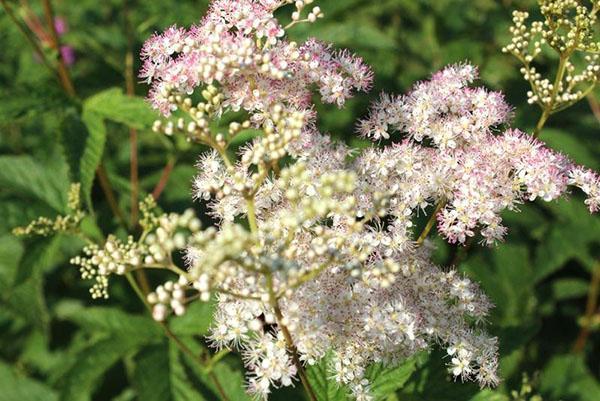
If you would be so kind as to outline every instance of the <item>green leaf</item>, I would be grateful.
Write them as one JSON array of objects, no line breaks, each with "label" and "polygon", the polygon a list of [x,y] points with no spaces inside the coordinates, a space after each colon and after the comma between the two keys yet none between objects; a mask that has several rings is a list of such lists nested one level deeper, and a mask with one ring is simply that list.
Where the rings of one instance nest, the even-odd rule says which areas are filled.
[{"label": "green leaf", "polygon": [[232,139],[230,143],[230,147],[236,148],[255,138],[263,135],[263,131],[255,129],[247,129],[240,132]]},{"label": "green leaf", "polygon": [[14,316],[16,320],[25,320],[28,324],[32,324],[35,328],[43,332],[47,332],[50,318],[47,310],[45,298],[43,290],[43,279],[41,271],[36,271],[22,283],[16,286],[12,286],[6,290],[0,293],[0,301],[7,310]]},{"label": "green leaf", "polygon": [[81,186],[82,194],[90,210],[92,210],[91,192],[96,171],[101,161],[105,146],[106,140],[106,128],[104,123],[100,114],[90,111],[84,109],[82,116],[82,120],[86,126],[88,135],[85,143],[85,147],[81,159],[79,169],[79,174],[81,181]]},{"label": "green leaf", "polygon": [[445,364],[444,354],[441,350],[436,350],[430,354],[426,362],[415,372],[404,386],[399,391],[399,399],[403,401],[422,401],[426,400],[445,401],[456,401],[468,400],[478,393],[478,387],[472,383],[465,383],[455,382],[451,377]]},{"label": "green leaf", "polygon": [[309,381],[316,394],[318,401],[346,401],[351,399],[348,390],[333,380],[330,368],[331,359],[331,355],[328,355],[315,364],[307,367],[306,372]]},{"label": "green leaf", "polygon": [[[223,398],[219,396],[221,391],[225,394],[230,401],[252,401],[252,398],[245,391],[244,369],[237,356],[227,355],[212,367],[212,371],[209,374],[205,369],[201,369],[196,358],[192,358],[188,353],[182,355],[188,374],[195,388],[203,394],[205,398],[209,400]],[[198,355],[209,352],[192,337],[181,337],[183,341],[186,345],[194,354]]]},{"label": "green leaf", "polygon": [[526,320],[533,312],[536,301],[534,294],[533,269],[531,265],[528,248],[523,245],[507,243],[497,247],[491,255],[487,254],[483,257],[472,257],[461,266],[473,279],[481,285],[485,293],[490,297],[492,302],[496,307],[492,312],[496,322],[505,326],[519,324]]},{"label": "green leaf", "polygon": [[89,401],[98,384],[107,370],[127,355],[134,352],[140,347],[146,343],[146,336],[141,335],[139,336],[128,336],[110,337],[102,339],[85,348],[79,353],[76,361],[67,371],[61,379],[61,401]]},{"label": "green leaf", "polygon": [[566,278],[562,279],[557,279],[552,282],[552,289],[553,299],[557,300],[561,300],[575,298],[585,297],[588,291],[589,285],[588,281],[582,279],[570,278]]},{"label": "green leaf", "polygon": [[194,302],[189,306],[184,315],[170,319],[170,327],[173,332],[178,335],[189,336],[203,335],[206,334],[211,323],[215,306],[213,302]]},{"label": "green leaf", "polygon": [[0,292],[7,291],[13,284],[18,271],[19,263],[24,252],[24,248],[22,244],[18,239],[11,235],[7,235],[0,237]]},{"label": "green leaf", "polygon": [[553,400],[563,399],[585,401],[596,401],[600,399],[600,385],[586,365],[582,355],[568,354],[570,355],[559,355],[554,357],[543,371],[540,377],[540,393],[546,398]]},{"label": "green leaf", "polygon": [[140,129],[149,128],[157,118],[157,113],[153,111],[146,101],[139,97],[126,95],[120,88],[110,88],[99,93],[85,100],[83,110],[96,113],[103,118],[123,124],[133,128]]},{"label": "green leaf", "polygon": [[68,109],[61,122],[59,136],[62,149],[69,166],[71,182],[81,182],[81,168],[80,168],[82,157],[85,151],[89,136],[88,129],[84,123],[79,113],[73,109]]},{"label": "green leaf", "polygon": [[0,187],[16,194],[37,199],[45,203],[56,211],[60,213],[66,211],[66,196],[68,189],[68,180],[50,169],[46,168],[37,162],[30,156],[0,156]]},{"label": "green leaf", "polygon": [[14,278],[14,285],[18,285],[26,281],[35,271],[42,272],[53,265],[57,264],[62,238],[59,234],[55,236],[46,238],[46,237],[35,239],[27,244],[27,249],[28,251],[24,256]]},{"label": "green leaf", "polygon": [[149,317],[129,314],[117,308],[111,307],[83,307],[78,301],[62,301],[55,309],[56,314],[59,319],[71,321],[83,329],[92,333],[102,332],[118,337],[139,337],[139,340],[149,341],[162,338],[163,334],[158,324]]},{"label": "green leaf", "polygon": [[85,100],[83,107],[82,120],[87,128],[88,134],[80,163],[79,172],[81,179],[82,191],[84,198],[91,210],[91,191],[96,170],[101,162],[106,142],[107,132],[104,120],[111,120],[138,129],[149,128],[156,118],[156,113],[152,111],[143,99],[125,95],[120,88],[111,88],[92,96]]},{"label": "green leaf", "polygon": [[0,393],[0,401],[57,401],[58,397],[56,393],[53,389],[42,383],[22,375],[18,373],[4,362],[0,361]]},{"label": "green leaf", "polygon": [[574,200],[569,201],[561,200],[561,201],[543,205],[553,212],[557,221],[543,239],[536,251],[535,272],[534,280],[538,283],[555,272],[571,259],[577,260],[587,267],[592,267],[595,262],[593,251],[600,243],[600,220],[595,216],[590,215],[587,209],[581,203]]},{"label": "green leaf", "polygon": [[208,400],[200,395],[195,389],[187,375],[186,370],[182,362],[178,349],[172,344],[162,344],[164,345],[150,347],[138,354],[135,361],[134,384],[139,400],[150,401],[195,401]]},{"label": "green leaf", "polygon": [[422,353],[408,359],[396,367],[386,367],[381,363],[374,364],[367,369],[366,377],[368,378],[371,384],[371,391],[376,401],[383,400],[403,387],[405,383],[409,380],[411,376],[426,360],[427,354]]},{"label": "green leaf", "polygon": [[583,139],[574,135],[570,132],[566,132],[561,130],[549,128],[545,128],[543,137],[544,141],[551,147],[563,153],[576,162],[584,165],[590,168],[598,168],[598,158],[593,153],[589,147]]}]

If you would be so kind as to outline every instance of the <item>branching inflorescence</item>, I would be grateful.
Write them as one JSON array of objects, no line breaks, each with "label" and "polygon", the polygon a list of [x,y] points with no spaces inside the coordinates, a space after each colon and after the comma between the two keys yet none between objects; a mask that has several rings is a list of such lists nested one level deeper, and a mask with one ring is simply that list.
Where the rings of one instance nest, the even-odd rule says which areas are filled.
[{"label": "branching inflorescence", "polygon": [[[512,41],[502,50],[515,56],[522,64],[521,72],[532,88],[527,94],[529,103],[537,103],[543,111],[533,136],[538,136],[546,120],[553,114],[569,107],[591,93],[600,79],[600,42],[595,34],[596,29],[597,14],[600,10],[600,0],[538,0],[543,19],[527,24],[529,13],[516,10],[513,14]],[[545,78],[532,63],[542,56],[546,47],[558,55],[558,64],[554,79]]]},{"label": "branching inflorescence", "polygon": [[[173,27],[150,38],[143,47],[141,76],[151,85],[149,100],[165,117],[153,129],[169,136],[177,134],[212,148],[200,156],[193,194],[220,223],[202,230],[194,214],[157,214],[150,199],[141,205],[143,235],[122,240],[110,235],[105,244],[87,246],[85,256],[72,259],[86,278],[94,279],[93,297],[107,297],[108,276],[146,268],[164,268],[178,275],[146,296],[156,321],[185,313],[187,301],[218,299],[209,341],[216,348],[230,348],[240,351],[248,371],[247,391],[265,400],[273,388],[290,385],[299,377],[312,400],[316,399],[303,367],[328,358],[331,376],[348,387],[358,401],[373,400],[365,369],[375,362],[394,367],[418,352],[441,343],[447,350],[450,373],[456,378],[477,381],[482,387],[498,384],[498,339],[487,334],[482,325],[492,305],[475,283],[453,271],[445,271],[431,262],[428,246],[422,246],[436,219],[439,233],[453,244],[478,236],[490,246],[506,235],[500,214],[527,201],[558,199],[572,186],[582,189],[591,213],[600,209],[600,178],[524,132],[506,128],[512,113],[502,94],[471,86],[477,78],[477,69],[468,64],[450,66],[418,84],[405,96],[382,95],[356,127],[362,136],[377,141],[384,139],[392,144],[365,149],[360,154],[320,133],[312,101],[315,88],[323,102],[342,106],[354,92],[368,90],[373,74],[360,58],[313,39],[300,44],[286,40],[286,29],[300,22],[311,23],[324,15],[316,6],[303,18],[308,1],[296,1],[290,24],[284,28],[273,14],[290,0],[215,0],[201,23],[189,29]],[[532,29],[561,52],[598,50],[588,40],[586,24],[593,22],[598,4],[587,14],[578,6],[575,26],[553,17],[574,6],[572,1],[542,1],[550,33],[538,24]],[[534,76],[532,97],[548,114],[586,94],[572,89],[585,81],[592,86],[597,78],[595,61],[580,75],[571,75],[572,65],[564,61],[567,77],[553,87]],[[523,15],[515,14],[519,38],[507,48],[529,64],[535,55],[525,54],[530,35],[523,26]],[[261,133],[234,152],[233,143],[239,135],[250,128]],[[415,235],[414,220],[421,212],[432,216],[424,231]],[[171,253],[185,248],[186,270],[174,265]],[[557,34],[553,24],[573,28],[564,37]],[[231,121],[226,129],[219,128],[219,121],[226,113]],[[530,79],[536,72],[526,67]]]}]

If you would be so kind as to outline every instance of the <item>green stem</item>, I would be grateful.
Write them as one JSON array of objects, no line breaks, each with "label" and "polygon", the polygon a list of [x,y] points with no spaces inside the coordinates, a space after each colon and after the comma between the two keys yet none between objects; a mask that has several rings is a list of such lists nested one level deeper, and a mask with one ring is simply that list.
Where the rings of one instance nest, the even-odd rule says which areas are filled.
[{"label": "green stem", "polygon": [[255,206],[254,199],[252,198],[248,198],[247,200],[246,198],[247,204],[247,210],[248,208],[247,214],[249,226],[252,233],[255,234],[258,232],[257,220],[256,219]]},{"label": "green stem", "polygon": [[563,54],[561,54],[557,73],[554,81],[553,88],[551,95],[550,103],[543,108],[543,111],[534,130],[533,135],[534,138],[538,138],[544,126],[548,119],[554,112],[554,107],[556,103],[556,98],[566,70],[566,66],[571,52],[566,52]]},{"label": "green stem", "polygon": [[419,236],[416,242],[416,246],[421,246],[427,237],[431,230],[435,224],[437,213],[446,206],[446,200],[441,200],[437,205],[434,211],[430,217],[423,230]]}]

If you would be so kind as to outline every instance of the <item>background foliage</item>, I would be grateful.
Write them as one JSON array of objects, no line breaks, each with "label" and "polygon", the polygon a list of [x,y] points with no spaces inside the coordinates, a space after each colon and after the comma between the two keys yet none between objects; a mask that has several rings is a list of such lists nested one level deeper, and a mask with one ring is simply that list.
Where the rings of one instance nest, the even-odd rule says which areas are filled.
[{"label": "background foliage", "polygon": [[[216,400],[216,392],[203,373],[169,342],[124,282],[115,281],[108,301],[91,301],[77,270],[67,262],[82,249],[82,241],[67,235],[38,239],[18,239],[9,230],[40,215],[51,216],[64,212],[69,181],[81,181],[86,202],[94,205],[95,218],[85,222],[85,229],[93,238],[101,232],[125,234],[93,176],[101,161],[122,210],[130,211],[129,154],[129,128],[138,129],[141,195],[152,192],[167,163],[175,164],[159,203],[165,211],[181,211],[191,206],[190,187],[195,159],[201,149],[182,143],[171,145],[149,130],[154,115],[141,99],[147,90],[144,85],[135,85],[136,99],[124,94],[129,49],[137,72],[137,54],[145,37],[174,23],[188,25],[198,20],[207,6],[206,1],[190,0],[167,1],[81,0],[76,3],[56,0],[56,14],[66,19],[70,31],[61,40],[75,49],[76,61],[70,68],[78,98],[68,98],[4,12],[0,17],[0,302],[0,401],[173,400]],[[574,345],[581,334],[591,277],[600,270],[600,217],[591,217],[580,202],[560,202],[549,204],[537,203],[505,216],[511,229],[506,242],[495,249],[451,247],[437,240],[436,260],[445,266],[453,263],[480,283],[496,306],[490,321],[491,331],[500,337],[502,385],[496,390],[480,390],[472,384],[451,383],[439,357],[423,355],[390,372],[372,367],[375,391],[381,400],[463,401],[528,399],[538,393],[546,400],[600,401],[600,335],[592,330],[583,345]],[[521,79],[516,62],[499,50],[509,39],[508,30],[512,8],[534,10],[535,0],[325,0],[319,2],[327,17],[315,25],[295,27],[292,34],[300,39],[310,35],[353,49],[374,67],[377,84],[371,94],[352,100],[344,110],[325,106],[319,123],[322,130],[359,148],[365,144],[354,136],[354,120],[365,113],[369,101],[381,90],[400,93],[446,64],[468,60],[480,66],[483,84],[504,91],[515,108],[515,126],[531,130],[540,112],[525,102],[526,83]],[[553,118],[540,137],[578,162],[598,170],[600,166],[600,126],[588,103],[584,102]],[[171,328],[193,351],[205,347],[200,336],[209,325],[210,305],[196,305],[196,310],[170,322]],[[236,356],[229,356],[213,371],[225,381],[230,400],[245,400],[241,367]],[[322,400],[344,401],[345,393],[326,380],[321,364],[308,371]],[[276,393],[274,399],[302,400],[301,389]],[[534,393],[520,396],[523,374],[529,375]],[[41,3],[31,0],[30,7],[41,17]],[[23,2],[9,2],[17,12]],[[193,204],[201,214],[203,205]]]}]

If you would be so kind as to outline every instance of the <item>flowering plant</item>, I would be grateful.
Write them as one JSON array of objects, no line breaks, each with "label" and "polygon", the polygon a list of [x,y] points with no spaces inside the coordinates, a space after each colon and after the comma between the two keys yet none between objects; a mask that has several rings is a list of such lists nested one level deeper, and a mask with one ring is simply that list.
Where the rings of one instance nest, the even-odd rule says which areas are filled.
[{"label": "flowering plant", "polygon": [[[524,64],[523,73],[532,87],[528,100],[541,106],[543,114],[532,133],[509,127],[515,112],[501,93],[478,86],[478,68],[467,62],[452,64],[415,85],[404,95],[381,94],[355,126],[358,135],[371,143],[358,151],[320,131],[320,103],[343,109],[350,98],[373,87],[374,73],[361,57],[313,38],[298,42],[288,36],[297,24],[313,24],[325,15],[311,0],[213,0],[202,21],[188,29],[173,26],[149,38],[142,48],[140,78],[150,85],[148,101],[163,116],[151,126],[172,148],[186,142],[202,146],[193,183],[193,198],[206,208],[206,216],[197,216],[192,208],[182,213],[163,213],[152,195],[131,209],[142,214],[125,235],[111,234],[105,238],[89,228],[91,180],[85,174],[70,188],[68,206],[55,220],[43,217],[13,231],[18,235],[70,233],[87,241],[82,254],[71,259],[84,280],[92,280],[92,298],[109,298],[112,276],[125,276],[163,330],[185,354],[200,361],[200,369],[220,399],[229,400],[232,395],[215,371],[229,351],[240,354],[245,370],[245,392],[256,399],[268,399],[275,389],[300,383],[310,401],[330,399],[325,383],[345,398],[370,401],[389,396],[379,388],[386,372],[398,372],[435,348],[445,349],[444,364],[450,377],[492,389],[500,384],[498,338],[486,330],[492,303],[475,280],[455,269],[434,263],[434,226],[442,240],[465,248],[475,242],[493,248],[508,235],[502,214],[534,201],[552,202],[578,189],[585,197],[584,203],[591,214],[600,210],[600,177],[594,171],[576,163],[538,139],[548,118],[591,93],[600,75],[592,29],[600,2],[586,8],[573,0],[540,1],[545,22],[525,28],[526,13],[514,13],[513,42],[505,48]],[[191,348],[172,331],[169,320],[182,319],[207,303],[212,306],[206,342],[215,352]],[[560,62],[554,84],[542,78],[531,64],[546,43],[559,52]],[[82,119],[89,128],[103,123],[102,118],[128,123],[129,116],[99,109],[105,97],[87,100]],[[151,290],[144,271],[157,270],[171,275]],[[577,74],[571,57],[579,51],[589,53],[582,73]],[[528,53],[532,36],[543,36]],[[207,215],[213,222],[203,228]],[[81,201],[82,185],[87,207]]]}]

